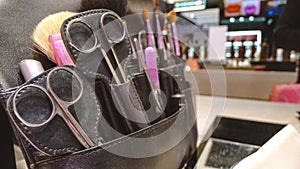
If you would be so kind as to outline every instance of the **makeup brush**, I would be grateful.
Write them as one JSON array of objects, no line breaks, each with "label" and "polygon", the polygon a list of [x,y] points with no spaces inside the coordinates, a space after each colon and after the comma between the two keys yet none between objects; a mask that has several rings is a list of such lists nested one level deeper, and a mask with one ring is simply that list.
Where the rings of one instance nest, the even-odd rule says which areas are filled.
[{"label": "makeup brush", "polygon": [[33,42],[35,47],[49,58],[49,60],[50,60],[55,63],[55,57],[52,50],[51,45],[49,41],[49,35],[60,33],[60,29],[62,24],[64,20],[70,17],[75,15],[77,13],[72,12],[65,11],[57,13],[48,16],[41,21],[40,22],[36,27],[32,35]]},{"label": "makeup brush", "polygon": [[155,10],[157,7],[157,0],[153,0],[153,6]]},{"label": "makeup brush", "polygon": [[163,42],[161,34],[162,34],[161,29],[160,21],[159,16],[160,11],[157,9],[156,8],[155,13],[156,24],[157,30],[157,37],[158,47],[159,49],[163,49]]},{"label": "makeup brush", "polygon": [[170,21],[172,26],[173,40],[175,50],[175,54],[176,56],[180,56],[180,50],[179,46],[178,37],[176,25],[176,12],[172,11],[171,11],[168,13],[168,17]]},{"label": "makeup brush", "polygon": [[49,35],[49,39],[52,49],[53,53],[55,57],[56,64],[59,66],[64,65],[70,65],[75,66],[75,64],[71,57],[67,51],[67,50],[62,40],[61,35],[60,33],[56,33],[58,34]]},{"label": "makeup brush", "polygon": [[153,33],[151,28],[150,17],[148,10],[144,9],[142,12],[143,17],[146,23],[148,32],[148,42],[150,47],[155,47],[155,43],[154,38],[152,33]]},{"label": "makeup brush", "polygon": [[172,38],[169,38],[169,34],[170,32],[168,28],[168,21],[167,16],[168,18],[167,14],[164,15],[166,15],[165,17],[164,24],[162,32],[163,37],[163,41],[165,44],[166,48],[169,52],[173,52],[174,51],[173,48],[174,48],[173,45],[171,45]]}]

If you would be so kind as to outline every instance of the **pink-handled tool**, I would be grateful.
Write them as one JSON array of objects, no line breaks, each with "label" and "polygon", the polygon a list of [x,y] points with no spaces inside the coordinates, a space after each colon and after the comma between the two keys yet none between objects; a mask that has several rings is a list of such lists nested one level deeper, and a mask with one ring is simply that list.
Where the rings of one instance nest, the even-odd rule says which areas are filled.
[{"label": "pink-handled tool", "polygon": [[176,26],[176,12],[172,11],[171,10],[168,14],[172,27],[173,37],[173,41],[175,50],[175,54],[176,56],[180,56],[181,55],[180,53],[180,49],[178,39],[177,29]]},{"label": "pink-handled tool", "polygon": [[157,59],[155,48],[151,47],[147,47],[145,50],[145,56],[146,66],[150,77],[153,84],[154,89],[158,89],[160,88],[159,81],[158,70],[157,66],[157,62],[156,57]]},{"label": "pink-handled tool", "polygon": [[49,35],[49,39],[53,52],[53,53],[55,57],[56,64],[59,66],[64,65],[70,65],[75,66],[75,64],[74,62],[68,53],[64,44],[61,38],[61,36],[58,32],[58,34]]},{"label": "pink-handled tool", "polygon": [[148,40],[149,46],[154,48],[155,46],[155,41],[154,39],[152,30],[150,22],[150,17],[148,11],[149,10],[144,9],[142,12],[143,17],[146,23],[148,31]]},{"label": "pink-handled tool", "polygon": [[151,87],[153,97],[154,96],[157,108],[157,112],[163,112],[164,110],[161,98],[160,97],[161,93],[160,92],[160,86],[159,79],[157,62],[156,57],[157,59],[157,54],[155,48],[151,47],[147,47],[145,50],[145,58],[146,66],[147,70],[144,71],[146,71],[146,75],[149,81],[152,85],[150,85]]},{"label": "pink-handled tool", "polygon": [[155,11],[156,15],[155,13],[156,20],[157,32],[157,37],[158,47],[159,49],[163,49],[163,45],[162,34],[160,22],[159,17],[159,11],[157,10]]}]

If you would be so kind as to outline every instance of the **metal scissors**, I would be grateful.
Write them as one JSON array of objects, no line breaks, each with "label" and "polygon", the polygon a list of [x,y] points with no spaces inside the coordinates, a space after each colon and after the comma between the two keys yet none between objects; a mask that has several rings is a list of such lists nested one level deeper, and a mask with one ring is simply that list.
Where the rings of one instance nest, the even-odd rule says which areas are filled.
[{"label": "metal scissors", "polygon": [[[80,18],[72,20],[67,26],[66,31],[66,36],[70,42],[70,45],[76,49],[78,51],[84,53],[90,53],[94,51],[98,48],[100,49],[103,56],[113,76],[116,81],[117,84],[121,84],[121,81],[117,75],[116,71],[114,69],[108,56],[103,48],[102,44],[99,41],[96,35],[96,29],[99,29],[97,28],[93,28],[88,22],[88,21],[81,18]],[[118,57],[115,51],[113,46],[118,43],[122,42],[125,38],[126,34],[126,29],[122,19],[115,13],[113,12],[105,12],[100,16],[99,21],[99,26],[103,29],[104,35],[111,50],[113,55],[121,74],[123,83],[128,81],[121,65],[120,64]],[[74,37],[77,35],[72,36],[71,33],[71,29],[76,28],[76,24],[78,24],[77,27],[84,29],[84,32],[88,37],[89,38],[84,40],[87,42],[76,42],[76,39]],[[111,19],[114,21],[120,26],[122,30],[117,32],[113,32],[116,30],[110,30],[110,28],[105,27],[105,24],[106,20],[110,20]],[[81,40],[83,39],[79,39],[77,40]]]},{"label": "metal scissors", "polygon": [[25,125],[29,127],[41,127],[47,124],[57,115],[61,116],[61,117],[76,137],[81,144],[86,148],[93,147],[94,144],[71,113],[68,108],[76,103],[81,97],[83,93],[83,86],[82,81],[76,73],[72,70],[66,67],[56,67],[48,73],[45,87],[40,85],[32,84],[26,85],[18,89],[15,94],[12,101],[13,110],[17,118]]}]

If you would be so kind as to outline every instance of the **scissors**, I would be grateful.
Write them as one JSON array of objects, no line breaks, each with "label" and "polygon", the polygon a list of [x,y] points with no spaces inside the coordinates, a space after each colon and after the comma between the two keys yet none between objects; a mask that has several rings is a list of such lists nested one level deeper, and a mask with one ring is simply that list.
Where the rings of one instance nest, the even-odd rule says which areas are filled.
[{"label": "scissors", "polygon": [[[102,45],[97,38],[96,34],[96,30],[88,23],[88,21],[81,18],[78,18],[73,20],[67,25],[66,32],[66,36],[70,42],[70,45],[76,49],[78,51],[84,53],[90,53],[94,51],[98,48],[100,49],[109,68],[117,84],[121,84],[121,81],[113,67],[109,58],[102,46]],[[121,74],[123,83],[128,81],[126,77],[123,69],[120,64],[119,60],[113,46],[118,43],[122,42],[125,38],[126,34],[126,30],[123,21],[116,13],[112,12],[106,12],[101,15],[99,22],[100,28],[103,28],[104,35],[113,54],[113,55]],[[85,33],[90,36],[88,37],[92,39],[86,39],[88,43],[83,44],[81,45],[72,37],[71,33],[71,29],[76,27],[76,24],[80,24],[79,28],[80,27],[86,31]],[[110,32],[109,28],[105,27],[105,23],[106,19],[113,19],[113,21],[116,21],[119,26],[121,26],[122,30],[120,36],[116,37],[117,33],[115,32]]]},{"label": "scissors", "polygon": [[[93,147],[94,144],[68,109],[70,106],[75,104],[81,97],[83,93],[83,85],[81,80],[77,74],[72,70],[66,67],[57,67],[49,72],[46,81],[46,87],[34,84],[25,85],[17,90],[13,98],[12,103],[14,113],[17,118],[25,125],[32,128],[45,126],[47,124],[58,114],[62,118],[78,140],[85,148]],[[29,113],[34,112],[34,116]],[[27,104],[21,103],[26,102]]]}]

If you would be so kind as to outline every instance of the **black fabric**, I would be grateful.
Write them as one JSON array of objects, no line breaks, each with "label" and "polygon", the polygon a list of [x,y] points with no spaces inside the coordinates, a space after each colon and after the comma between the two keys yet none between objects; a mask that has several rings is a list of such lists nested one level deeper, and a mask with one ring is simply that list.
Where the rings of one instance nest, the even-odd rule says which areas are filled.
[{"label": "black fabric", "polygon": [[[284,10],[279,19],[276,27],[274,31],[274,42],[276,47],[285,48],[283,49],[290,50],[295,50],[299,52],[300,50],[300,24],[299,20],[300,16],[299,5],[300,7],[300,1],[298,0],[288,0]],[[298,69],[298,74],[297,83],[300,83],[300,69]]]},{"label": "black fabric", "polygon": [[13,146],[12,146],[14,142],[13,137],[12,129],[11,128],[8,120],[5,114],[5,112],[2,106],[0,106],[0,125],[1,123],[0,132],[1,137],[0,146],[0,151],[1,149],[0,158],[1,168],[9,169],[13,169],[16,168],[14,152]]},{"label": "black fabric", "polygon": [[[39,21],[48,15],[63,10],[77,10],[80,6],[80,2],[77,0],[30,0],[25,1],[13,0],[3,0],[0,4],[0,14],[1,18],[0,33],[0,48],[1,52],[0,63],[0,78],[1,88],[5,89],[19,85],[23,81],[19,74],[18,64],[22,59],[29,58],[33,58],[39,56],[32,49],[31,35],[35,27]],[[2,152],[0,158],[1,168],[10,169],[16,168],[13,147],[13,139],[12,132],[3,108],[1,106],[1,113],[0,117],[1,125],[1,136],[0,148]]]},{"label": "black fabric", "polygon": [[299,20],[300,16],[299,5],[300,7],[300,1],[298,0],[288,0],[284,10],[279,19],[277,23],[277,25],[274,31],[274,39],[276,47],[280,47],[285,49],[288,50],[295,50],[300,51],[300,24]]},{"label": "black fabric", "polygon": [[[35,58],[41,61],[45,69],[55,66],[50,62],[44,56],[33,49],[31,35],[36,25],[44,18],[50,14],[66,10],[73,11],[80,11],[81,0],[29,0],[25,1],[9,0],[3,0],[0,5],[1,22],[0,31],[0,48],[2,52],[0,66],[1,70],[0,75],[2,90],[21,85],[24,81],[20,76],[18,64],[22,59]],[[102,150],[101,147],[97,147],[65,156],[62,158],[53,159],[39,152],[20,134],[16,128],[13,128],[19,144],[26,158],[27,164],[35,164],[37,168],[90,168],[147,168],[151,169],[156,168],[179,168],[183,167],[185,163],[192,155],[196,149],[197,133],[197,129],[195,123],[190,131],[183,123],[182,125],[176,128],[169,135],[169,140],[156,140],[159,142],[150,142],[156,146],[145,146],[144,148],[154,150],[159,149],[170,144],[176,140],[175,138],[179,138],[185,134],[185,130],[189,131],[182,141],[175,146],[174,148],[167,152],[151,158],[138,159],[134,158],[129,159]],[[190,112],[189,106],[166,120],[160,122],[155,125],[138,132],[132,136],[143,137],[148,137],[157,135],[169,128],[178,117],[179,114],[183,114],[182,118],[189,120],[190,116],[194,116],[194,112]],[[0,158],[1,168],[10,169],[15,169],[13,152],[11,131],[3,111],[1,111],[4,117],[0,116],[0,120],[5,122],[2,123],[3,135],[2,139],[3,143],[0,147],[5,146],[9,150],[5,154],[6,157]],[[123,137],[114,142],[108,143],[107,148],[117,148],[122,145],[117,141],[128,142]],[[111,1],[110,7],[119,0]],[[132,146],[135,146],[134,142],[130,142]],[[35,162],[42,162],[37,164]]]},{"label": "black fabric", "polygon": [[[1,52],[0,63],[0,85],[2,89],[6,89],[12,87],[20,85],[23,81],[23,79],[20,75],[19,71],[18,64],[22,59],[35,58],[43,62],[44,69],[55,66],[50,62],[40,53],[33,48],[31,36],[35,27],[42,19],[51,14],[62,11],[79,11],[83,9],[87,9],[91,6],[86,6],[83,8],[80,0],[28,0],[24,1],[16,0],[2,0],[0,4],[0,14],[1,18],[0,31],[0,48]],[[1,105],[1,114],[0,118],[1,124],[1,132],[2,138],[0,143],[1,151],[6,153],[1,153],[0,158],[1,168],[10,169],[15,169],[15,160],[13,152],[12,140],[13,140],[11,129],[6,116]]]},{"label": "black fabric", "polygon": [[[45,60],[40,57],[37,52],[34,52],[34,47],[33,49],[31,35],[34,30],[35,26],[44,18],[49,15],[58,12],[68,10],[73,11],[77,11],[80,7],[80,1],[76,0],[29,0],[25,1],[13,0],[2,0],[0,8],[1,23],[0,30],[0,50],[2,51],[0,64],[1,70],[1,83],[2,87],[6,88],[16,86],[22,83],[22,79],[19,75],[19,71],[18,64],[22,59],[38,57],[40,59],[45,62]],[[45,64],[44,67],[53,66],[51,65]]]}]

